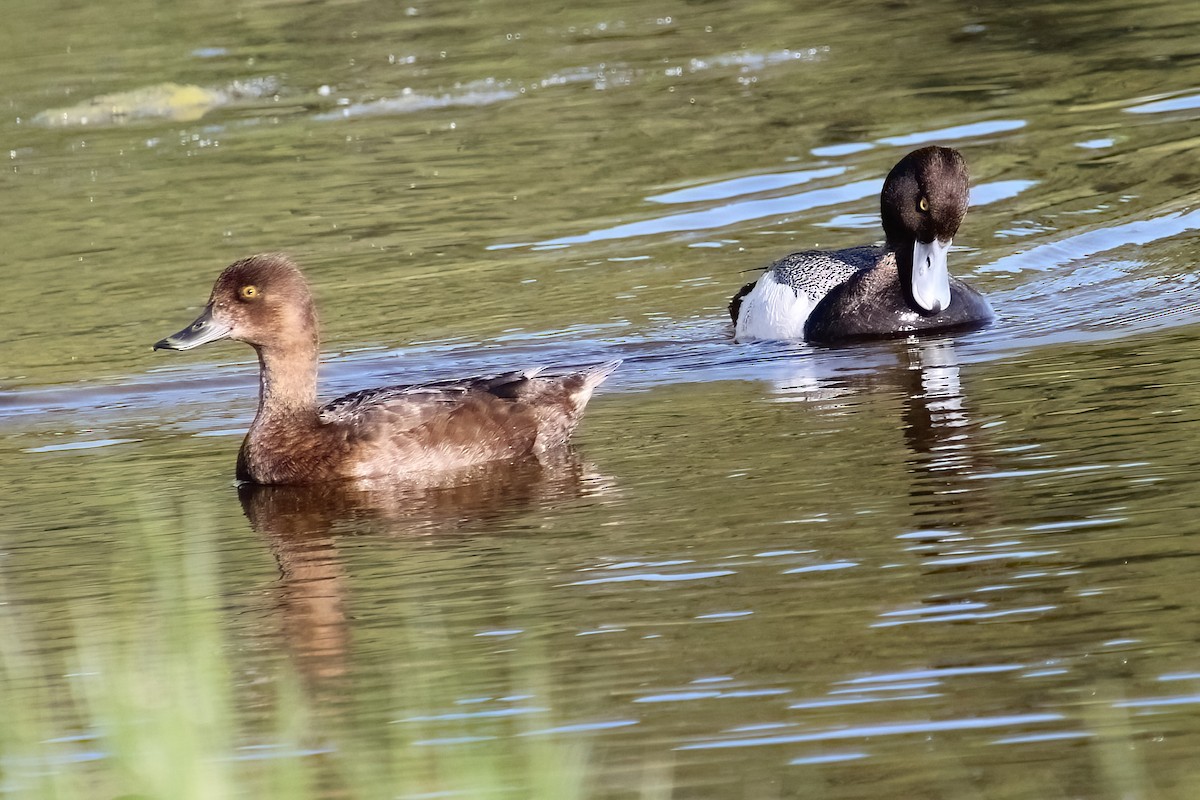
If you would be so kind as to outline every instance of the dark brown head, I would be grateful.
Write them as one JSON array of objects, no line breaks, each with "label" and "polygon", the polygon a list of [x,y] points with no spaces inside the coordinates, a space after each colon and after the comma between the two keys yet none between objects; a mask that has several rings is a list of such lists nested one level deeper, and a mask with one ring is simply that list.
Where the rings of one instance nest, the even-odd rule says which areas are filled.
[{"label": "dark brown head", "polygon": [[227,338],[246,342],[258,349],[293,349],[299,347],[316,351],[318,335],[318,322],[312,295],[299,269],[286,256],[279,254],[260,254],[233,263],[222,272],[215,283],[206,309],[192,324],[178,333],[155,343],[154,349],[188,350],[209,342]]},{"label": "dark brown head", "polygon": [[969,184],[966,164],[961,154],[952,148],[929,146],[909,153],[889,172],[881,194],[881,216],[888,247],[895,251],[902,284],[908,299],[919,312],[933,314],[945,308],[950,302],[949,276],[946,264],[946,255],[964,217],[969,203]]}]

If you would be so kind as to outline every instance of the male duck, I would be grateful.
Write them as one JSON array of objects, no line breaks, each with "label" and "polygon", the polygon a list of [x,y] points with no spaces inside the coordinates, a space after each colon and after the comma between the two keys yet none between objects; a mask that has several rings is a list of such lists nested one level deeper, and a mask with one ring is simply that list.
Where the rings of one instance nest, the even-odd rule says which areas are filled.
[{"label": "male duck", "polygon": [[566,442],[579,420],[592,392],[621,362],[613,361],[559,377],[536,377],[541,367],[489,377],[363,390],[317,405],[318,320],[312,295],[299,269],[285,255],[265,254],[234,262],[219,275],[205,311],[187,328],[154,344],[155,349],[185,350],[225,338],[246,342],[256,349],[260,364],[260,393],[258,411],[240,450],[237,467],[237,479],[263,484],[304,484],[334,480],[389,476],[404,477],[418,472],[463,468],[490,461],[535,455]]},{"label": "male duck", "polygon": [[888,174],[881,193],[881,217],[886,240],[882,246],[863,246],[834,251],[806,251],[791,254],[769,266],[761,277],[743,287],[732,299],[729,307],[738,341],[773,340],[803,340],[827,343],[947,329],[977,327],[992,321],[993,313],[985,297],[947,272],[947,254],[968,206],[968,172],[962,155],[953,148],[928,146],[909,153]]}]

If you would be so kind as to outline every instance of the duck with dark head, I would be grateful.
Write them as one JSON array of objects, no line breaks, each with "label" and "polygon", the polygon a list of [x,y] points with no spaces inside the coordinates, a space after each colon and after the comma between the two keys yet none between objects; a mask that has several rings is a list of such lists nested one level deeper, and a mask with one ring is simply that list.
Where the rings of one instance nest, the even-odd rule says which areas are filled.
[{"label": "duck with dark head", "polygon": [[885,180],[880,199],[884,244],[831,251],[796,252],[770,265],[759,279],[742,287],[729,304],[737,341],[798,340],[826,343],[979,327],[993,320],[992,308],[979,292],[948,273],[947,254],[967,210],[969,199],[968,172],[963,156],[953,148],[930,146],[911,152],[897,163]]},{"label": "duck with dark head", "polygon": [[204,312],[187,328],[154,344],[155,349],[187,350],[225,338],[246,342],[256,350],[260,365],[260,393],[257,413],[242,446],[237,463],[237,478],[261,484],[304,484],[335,480],[410,476],[430,471],[457,470],[496,460],[535,456],[566,443],[594,390],[621,362],[614,361],[556,377],[540,377],[541,367],[492,376],[363,390],[320,405],[317,399],[319,328],[313,296],[299,269],[285,255],[265,254],[236,261],[219,274]]}]

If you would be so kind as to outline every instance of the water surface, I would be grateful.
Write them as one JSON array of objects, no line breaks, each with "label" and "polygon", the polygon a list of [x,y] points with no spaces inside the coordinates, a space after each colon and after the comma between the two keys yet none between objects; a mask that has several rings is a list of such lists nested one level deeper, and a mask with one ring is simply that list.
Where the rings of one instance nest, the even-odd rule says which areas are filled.
[{"label": "water surface", "polygon": [[[513,767],[542,742],[568,747],[585,797],[749,797],[1191,797],[1198,777],[1200,670],[1194,603],[1200,292],[1195,279],[1200,10],[1194,3],[603,3],[568,9],[551,3],[210,3],[173,6],[129,0],[103,7],[17,2],[6,13],[0,153],[6,152],[0,458],[10,488],[1,498],[0,597],[34,668],[3,673],[18,696],[78,694],[80,637],[138,648],[141,632],[184,623],[191,601],[162,600],[163,564],[210,576],[220,624],[214,635],[229,668],[237,743],[253,755],[279,746],[275,692],[292,674],[312,732],[289,756],[316,764],[319,794],[426,796],[453,789],[454,765],[498,758],[499,796],[535,796],[536,774]],[[225,262],[261,250],[286,250],[303,262],[322,306],[325,392],[535,364],[627,360],[592,403],[574,452],[553,463],[484,470],[464,484],[320,491],[234,489],[233,458],[256,401],[253,353],[228,343],[181,355],[150,352],[149,344],[191,320]],[[950,266],[992,298],[998,324],[969,335],[836,348],[732,344],[724,303],[755,269],[797,248],[855,245],[878,237],[877,193],[884,174],[909,149],[934,142],[961,148],[972,170],[973,200]],[[113,756],[94,719],[68,703],[50,703],[45,727],[102,775]],[[139,664],[148,677],[166,671],[171,639]],[[29,793],[10,753],[0,793]],[[386,766],[354,771],[352,754]]]}]

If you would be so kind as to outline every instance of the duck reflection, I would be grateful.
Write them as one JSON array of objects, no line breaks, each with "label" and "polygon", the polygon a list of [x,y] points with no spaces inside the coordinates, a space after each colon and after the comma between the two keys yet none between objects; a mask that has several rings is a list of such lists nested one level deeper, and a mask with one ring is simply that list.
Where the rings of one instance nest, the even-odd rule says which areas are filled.
[{"label": "duck reflection", "polygon": [[963,390],[960,371],[953,342],[948,340],[909,342],[898,354],[897,383],[903,394],[904,435],[912,453],[928,456],[930,470],[957,470],[970,465],[969,443],[972,431],[971,418]]},{"label": "duck reflection", "polygon": [[994,518],[994,507],[983,490],[986,483],[975,480],[979,475],[992,470],[987,454],[985,424],[976,418],[966,397],[953,341],[949,339],[909,342],[900,355],[904,434],[909,452],[910,473],[915,477],[909,492],[915,517],[922,527],[952,527],[983,524]]},{"label": "duck reflection", "polygon": [[283,631],[302,673],[316,688],[346,674],[349,634],[346,601],[349,592],[347,570],[339,551],[339,542],[349,535],[368,534],[387,537],[429,536],[441,541],[447,536],[486,533],[490,524],[498,524],[514,516],[580,498],[600,495],[611,489],[609,481],[586,466],[573,451],[566,449],[543,458],[481,465],[465,472],[440,473],[404,482],[339,483],[299,486],[240,485],[237,493],[252,528],[268,541],[281,571],[275,590]]},{"label": "duck reflection", "polygon": [[922,527],[953,527],[978,524],[992,517],[992,505],[978,495],[983,487],[977,476],[990,470],[984,432],[986,424],[975,417],[964,387],[954,340],[948,337],[931,337],[882,343],[864,354],[863,362],[871,368],[858,373],[830,375],[817,373],[813,364],[802,367],[806,372],[775,383],[776,392],[782,400],[811,402],[823,415],[842,416],[855,405],[854,397],[863,393],[891,393],[899,397],[901,427],[911,479],[908,493],[917,524]]}]

